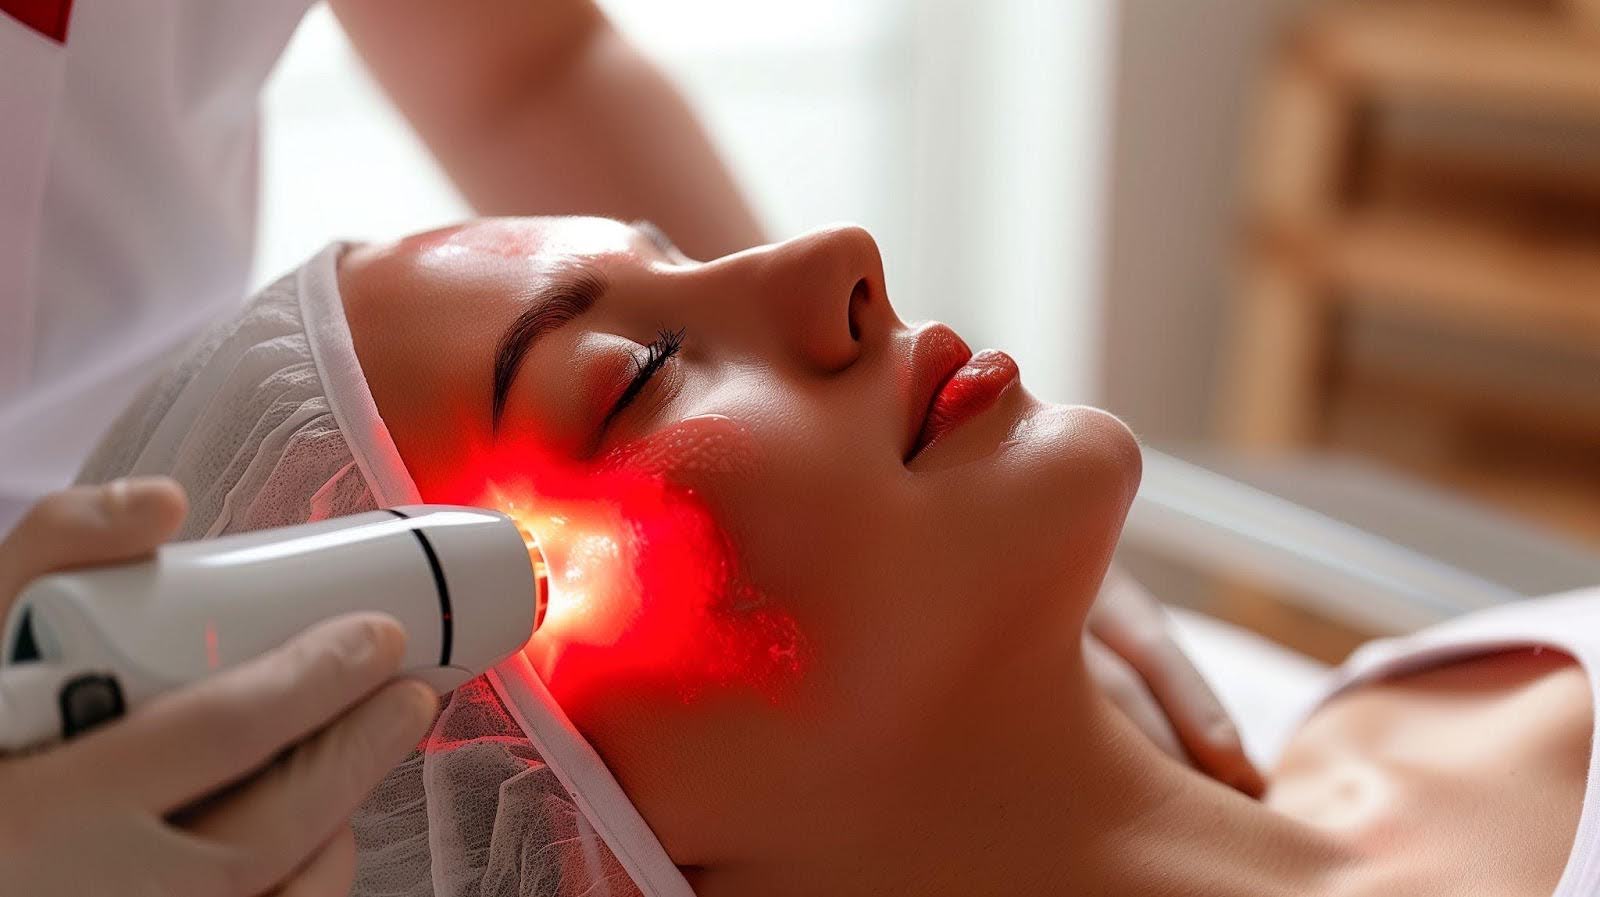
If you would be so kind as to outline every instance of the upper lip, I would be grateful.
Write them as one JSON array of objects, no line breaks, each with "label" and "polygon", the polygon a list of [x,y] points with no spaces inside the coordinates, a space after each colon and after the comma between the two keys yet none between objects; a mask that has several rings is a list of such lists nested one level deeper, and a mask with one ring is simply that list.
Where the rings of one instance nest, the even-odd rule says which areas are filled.
[{"label": "upper lip", "polygon": [[909,350],[906,391],[909,395],[909,407],[902,454],[902,460],[908,463],[920,448],[918,441],[939,391],[973,356],[971,349],[952,328],[942,323],[932,323],[914,331]]}]

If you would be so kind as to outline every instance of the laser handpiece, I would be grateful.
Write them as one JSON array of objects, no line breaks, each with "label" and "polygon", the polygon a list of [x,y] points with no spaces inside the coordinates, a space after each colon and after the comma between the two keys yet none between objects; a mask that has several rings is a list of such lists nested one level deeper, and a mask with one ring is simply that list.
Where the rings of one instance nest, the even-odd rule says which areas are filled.
[{"label": "laser handpiece", "polygon": [[317,621],[352,611],[383,611],[399,619],[408,634],[402,674],[424,680],[442,693],[463,683],[520,648],[542,620],[549,593],[544,558],[532,536],[504,514],[468,507],[421,505],[373,512],[301,525],[163,546],[149,560],[46,575],[28,584],[9,613],[0,640],[0,750],[15,750],[73,735],[129,711],[156,696],[263,653]]}]

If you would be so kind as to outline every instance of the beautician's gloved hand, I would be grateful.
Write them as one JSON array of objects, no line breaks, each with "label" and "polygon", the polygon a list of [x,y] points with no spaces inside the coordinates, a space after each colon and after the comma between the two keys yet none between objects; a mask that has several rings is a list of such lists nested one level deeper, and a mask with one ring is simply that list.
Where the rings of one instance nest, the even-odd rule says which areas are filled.
[{"label": "beautician's gloved hand", "polygon": [[[38,753],[0,759],[0,892],[33,895],[292,895],[302,897],[348,894],[355,865],[348,818],[370,789],[422,738],[437,706],[433,692],[419,681],[393,681],[403,653],[404,631],[391,617],[371,614],[341,617],[310,628],[282,647],[200,683],[158,698],[124,718]],[[175,531],[185,513],[185,498],[176,483],[164,478],[138,478],[98,487],[76,487],[43,499],[0,546],[0,615],[29,580],[52,570],[134,558],[147,554]]]},{"label": "beautician's gloved hand", "polygon": [[1265,791],[1265,780],[1245,754],[1238,730],[1212,690],[1172,637],[1165,610],[1143,587],[1116,568],[1111,569],[1089,614],[1085,642],[1087,666],[1113,701],[1162,749],[1216,779],[1256,798]]}]

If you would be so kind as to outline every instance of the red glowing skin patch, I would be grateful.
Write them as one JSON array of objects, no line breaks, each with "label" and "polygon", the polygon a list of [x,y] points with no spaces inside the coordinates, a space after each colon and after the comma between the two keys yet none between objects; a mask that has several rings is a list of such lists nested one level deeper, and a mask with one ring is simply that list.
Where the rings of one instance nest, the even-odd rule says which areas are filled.
[{"label": "red glowing skin patch", "polygon": [[[748,438],[735,422],[719,417],[693,418],[590,462],[576,462],[527,447],[497,449],[469,462],[460,489],[477,490],[470,502],[506,511],[537,538],[550,570],[550,601],[544,624],[524,649],[558,699],[578,701],[643,688],[668,691],[688,702],[713,689],[749,687],[776,703],[806,666],[803,638],[795,621],[741,574],[735,549],[700,496],[674,480],[746,472],[754,466]],[[428,499],[460,501],[460,492]]]}]

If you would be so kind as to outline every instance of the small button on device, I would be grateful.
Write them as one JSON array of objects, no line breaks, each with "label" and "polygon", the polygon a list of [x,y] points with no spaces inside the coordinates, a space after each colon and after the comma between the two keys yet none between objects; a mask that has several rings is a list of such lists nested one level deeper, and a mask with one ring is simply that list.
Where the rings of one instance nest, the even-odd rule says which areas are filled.
[{"label": "small button on device", "polygon": [[60,699],[63,738],[70,738],[123,715],[125,708],[123,696],[117,681],[111,676],[99,674],[84,674],[69,681],[61,688]]}]

